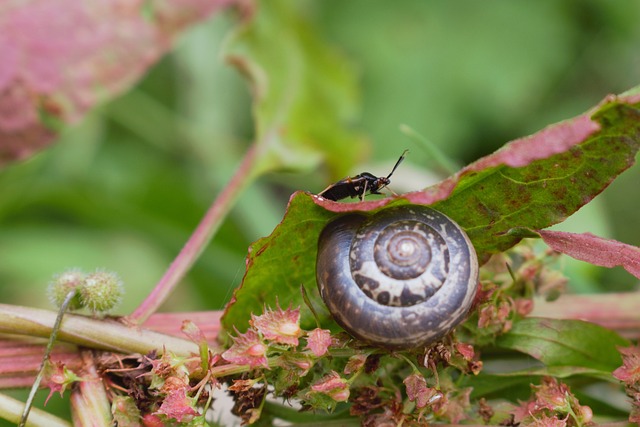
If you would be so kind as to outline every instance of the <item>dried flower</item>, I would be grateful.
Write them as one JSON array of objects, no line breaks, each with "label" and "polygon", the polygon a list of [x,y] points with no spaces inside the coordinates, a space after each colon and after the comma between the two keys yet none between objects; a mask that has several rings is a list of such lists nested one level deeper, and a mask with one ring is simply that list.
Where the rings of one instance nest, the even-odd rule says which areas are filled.
[{"label": "dried flower", "polygon": [[452,424],[457,424],[464,419],[468,418],[467,413],[471,406],[469,397],[472,390],[472,388],[466,388],[449,392],[440,399],[436,400],[433,404],[435,414],[448,420]]},{"label": "dried flower", "polygon": [[330,397],[337,402],[344,402],[348,400],[350,392],[347,380],[343,378],[335,371],[331,371],[328,375],[324,376],[322,379],[311,386],[312,391],[324,394]]},{"label": "dried flower", "polygon": [[300,318],[300,308],[293,309],[290,307],[283,311],[277,303],[277,310],[266,309],[262,315],[258,316],[253,315],[250,323],[257,331],[261,333],[266,340],[273,340],[278,343],[295,346],[299,345],[298,339],[303,333],[299,326]]},{"label": "dried flower", "polygon": [[497,306],[493,303],[489,303],[489,304],[480,309],[478,324],[478,328],[491,328],[497,332],[504,333],[508,332],[511,329],[512,323],[509,317],[512,311],[511,304],[507,301],[500,301]]},{"label": "dried flower", "polygon": [[242,391],[238,391],[234,392],[234,405],[230,412],[242,418],[243,425],[253,423],[260,417],[264,400],[266,394],[267,388],[263,383],[261,385],[248,388],[243,388]]},{"label": "dried flower", "polygon": [[583,425],[591,421],[593,414],[591,409],[587,406],[581,406],[566,384],[560,383],[554,378],[550,377],[543,377],[541,386],[532,385],[535,397],[526,402],[522,402],[519,407],[515,408],[512,412],[514,416],[514,422],[529,425],[547,426],[566,425],[571,416],[577,425]]},{"label": "dried flower", "polygon": [[331,337],[330,331],[328,330],[317,328],[308,333],[307,338],[307,345],[304,349],[310,349],[316,357],[320,357],[327,353],[328,349],[332,342]]},{"label": "dried flower", "polygon": [[415,401],[417,408],[421,409],[426,407],[441,399],[443,395],[439,390],[427,386],[425,378],[422,375],[415,373],[406,378],[403,382],[405,385],[408,397],[410,401]]},{"label": "dried flower", "polygon": [[355,354],[349,358],[346,365],[344,369],[344,374],[350,375],[360,370],[365,366],[365,362],[367,361],[368,355],[364,354]]},{"label": "dried flower", "polygon": [[252,367],[262,366],[268,369],[268,362],[266,356],[267,346],[262,342],[258,333],[254,329],[249,329],[246,333],[233,337],[234,343],[231,347],[222,354],[222,358],[231,363],[242,365],[248,365]]},{"label": "dried flower", "polygon": [[241,393],[245,392],[254,387],[254,385],[258,383],[259,379],[237,379],[239,380],[234,380],[232,385],[228,387],[228,390],[232,391],[236,393]]},{"label": "dried flower", "polygon": [[386,402],[379,396],[380,388],[371,386],[364,386],[366,387],[361,387],[354,390],[354,395],[350,400],[351,405],[350,414],[354,416],[361,416],[367,414],[376,409],[385,406]]},{"label": "dried flower", "polygon": [[472,361],[475,355],[475,351],[472,345],[458,342],[455,346],[457,352],[461,354],[466,361]]},{"label": "dried flower", "polygon": [[183,387],[171,388],[168,392],[156,414],[164,415],[170,419],[174,419],[180,423],[187,423],[193,420],[193,418],[201,415],[195,410],[196,400],[188,396],[187,392],[189,388],[189,384],[185,384]]},{"label": "dried flower", "polygon": [[68,386],[70,386],[72,383],[83,380],[66,367],[63,363],[59,362],[54,363],[48,362],[45,367],[44,374],[44,383],[50,390],[46,400],[45,405],[55,392],[59,392],[61,397]]}]

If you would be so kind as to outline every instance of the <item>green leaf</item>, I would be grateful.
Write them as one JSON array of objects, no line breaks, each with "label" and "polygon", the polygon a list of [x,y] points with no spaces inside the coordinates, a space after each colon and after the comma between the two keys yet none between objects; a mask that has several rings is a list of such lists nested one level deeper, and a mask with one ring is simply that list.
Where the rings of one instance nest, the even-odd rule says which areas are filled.
[{"label": "green leaf", "polygon": [[508,377],[498,375],[484,374],[482,373],[477,376],[465,376],[461,383],[461,387],[472,387],[473,389],[471,396],[474,399],[494,394],[498,395],[506,396],[513,401],[517,399],[525,399],[529,397],[531,388],[530,384],[536,382],[537,377],[532,375],[530,376],[524,375],[520,376]]},{"label": "green leaf", "polygon": [[[500,375],[484,374],[482,373],[477,376],[465,376],[461,382],[460,387],[472,387],[471,398],[478,399],[483,397],[489,399],[493,398],[504,399],[515,403],[528,400],[531,396],[532,391],[531,384],[540,384],[540,376],[536,374],[528,375]],[[594,413],[601,417],[608,413],[611,416],[624,417],[627,412],[611,406],[609,399],[601,393],[596,392],[591,396],[584,393],[579,387],[581,381],[575,381],[576,386],[571,386],[572,391],[579,399],[580,403],[591,407]],[[554,369],[548,370],[548,375],[558,378],[567,378],[562,375],[562,370]]]},{"label": "green leaf", "polygon": [[[563,221],[591,200],[609,185],[615,177],[631,166],[640,147],[640,112],[637,104],[629,104],[616,100],[599,108],[591,118],[599,123],[600,130],[590,134],[582,141],[548,157],[536,159],[520,167],[509,166],[507,162],[517,159],[518,152],[504,163],[494,165],[486,161],[495,156],[506,153],[510,145],[464,169],[455,187],[447,198],[434,202],[433,207],[444,212],[458,222],[467,232],[482,260],[490,254],[506,250],[520,241],[522,236],[509,231],[525,225],[535,229],[542,229]],[[569,138],[564,132],[584,132],[593,122],[585,124],[583,115],[575,119],[543,130],[530,140],[540,144],[537,149],[543,153],[554,149],[553,145],[544,143],[556,138]],[[492,166],[482,169],[482,165],[487,163]],[[528,148],[535,150],[535,144]]]},{"label": "green leaf", "polygon": [[[593,116],[598,122],[593,122],[590,113],[549,127],[532,136],[512,142],[493,154],[481,159],[444,181],[422,191],[405,194],[398,197],[357,203],[338,203],[297,191],[291,198],[285,217],[270,236],[259,240],[251,246],[242,286],[237,290],[222,319],[222,325],[229,332],[236,326],[241,332],[247,328],[251,313],[261,313],[264,304],[274,307],[278,297],[281,304],[304,305],[298,287],[303,284],[317,309],[324,306],[318,295],[315,279],[315,261],[318,237],[325,224],[339,213],[355,211],[373,212],[384,207],[409,203],[432,205],[458,222],[467,232],[481,259],[515,245],[524,235],[517,231],[526,228],[542,229],[563,220],[597,195],[619,174],[632,165],[640,145],[640,115],[636,104],[628,104],[639,99],[620,99],[609,101],[595,110]],[[312,326],[310,312],[302,310],[302,326]]]},{"label": "green leaf", "polygon": [[[513,141],[494,153],[477,161],[445,180],[424,190],[401,195],[411,203],[429,205],[446,214],[464,228],[473,243],[481,261],[486,260],[492,254],[507,250],[528,235],[522,233],[522,228],[542,229],[563,221],[605,189],[618,175],[633,165],[640,146],[640,95],[635,95],[625,98],[608,98],[598,107],[588,113],[548,127],[533,135]],[[376,209],[390,203],[393,199],[357,204],[335,203],[318,199],[316,203],[334,212]]]},{"label": "green leaf", "polygon": [[[529,378],[533,376],[551,376],[557,378],[567,378],[573,376],[587,376],[610,381],[614,380],[611,375],[611,371],[573,366],[551,366],[547,367],[539,367],[515,371],[497,374],[495,375],[502,378],[507,377],[525,377]],[[615,383],[619,383],[616,379]]]},{"label": "green leaf", "polygon": [[349,125],[357,116],[358,95],[355,72],[345,58],[320,38],[312,25],[297,8],[301,7],[298,1],[287,0],[275,0],[256,4],[257,9],[249,21],[236,35],[229,46],[228,59],[251,79],[254,98],[254,112],[256,120],[256,141],[260,148],[261,168],[268,170],[280,169],[299,170],[310,170],[324,160],[334,177],[343,177],[363,151],[364,143],[362,138],[349,129]]},{"label": "green leaf", "polygon": [[[251,313],[262,314],[264,305],[275,307],[276,297],[282,307],[292,304],[299,307],[303,304],[299,285],[304,285],[316,309],[323,309],[325,304],[319,304],[320,299],[315,283],[315,255],[317,251],[317,239],[323,227],[333,214],[314,204],[310,196],[303,193],[296,193],[291,199],[284,219],[269,237],[259,239],[250,246],[247,261],[247,267],[242,287],[236,291],[224,315],[223,324],[227,331],[232,331],[234,326],[242,331],[246,329]],[[310,310],[301,310],[301,325],[306,326],[313,326]]]},{"label": "green leaf", "polygon": [[537,318],[527,318],[515,323],[510,331],[497,340],[496,346],[525,353],[539,360],[549,367],[564,366],[581,367],[608,372],[612,372],[623,363],[617,350],[618,346],[629,346],[629,342],[614,332],[598,325],[578,320]]},{"label": "green leaf", "polygon": [[[496,374],[492,373],[486,374],[482,372],[476,376],[465,376],[461,381],[460,387],[469,387],[473,388],[471,395],[473,399],[496,396],[502,398],[507,398],[512,401],[525,400],[530,397],[531,389],[531,384],[536,384],[540,382],[540,378],[544,376],[549,376],[578,384],[590,383],[582,377],[576,381],[570,381],[565,379],[576,376],[587,377],[613,382],[610,373],[607,377],[603,371],[568,366],[564,367],[559,367],[539,368],[533,368],[529,370],[523,370],[501,374]],[[510,364],[507,360],[505,364]]]}]

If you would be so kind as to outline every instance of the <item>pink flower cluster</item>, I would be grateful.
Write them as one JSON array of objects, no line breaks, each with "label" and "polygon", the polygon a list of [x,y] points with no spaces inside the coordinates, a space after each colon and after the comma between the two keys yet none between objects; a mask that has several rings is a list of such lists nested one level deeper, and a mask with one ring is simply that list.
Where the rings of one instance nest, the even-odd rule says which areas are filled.
[{"label": "pink flower cluster", "polygon": [[253,368],[258,367],[269,369],[269,364],[267,355],[270,348],[279,346],[290,347],[298,347],[300,338],[305,336],[307,344],[304,349],[309,351],[317,358],[327,353],[328,349],[332,342],[330,331],[317,328],[309,332],[303,331],[300,327],[300,308],[293,309],[290,307],[283,310],[278,304],[275,310],[265,308],[264,314],[258,316],[252,315],[249,329],[244,333],[238,333],[237,337],[233,338],[234,344],[222,354],[222,358],[228,362],[240,365],[248,365]]}]

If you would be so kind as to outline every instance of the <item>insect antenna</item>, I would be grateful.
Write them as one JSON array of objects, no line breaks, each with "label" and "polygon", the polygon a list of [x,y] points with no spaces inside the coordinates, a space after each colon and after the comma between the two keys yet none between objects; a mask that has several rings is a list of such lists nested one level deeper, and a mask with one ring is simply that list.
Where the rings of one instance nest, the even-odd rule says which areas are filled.
[{"label": "insect antenna", "polygon": [[389,179],[392,175],[403,160],[404,160],[406,153],[410,152],[409,151],[408,149],[405,149],[400,157],[396,163],[391,171],[386,178]]}]

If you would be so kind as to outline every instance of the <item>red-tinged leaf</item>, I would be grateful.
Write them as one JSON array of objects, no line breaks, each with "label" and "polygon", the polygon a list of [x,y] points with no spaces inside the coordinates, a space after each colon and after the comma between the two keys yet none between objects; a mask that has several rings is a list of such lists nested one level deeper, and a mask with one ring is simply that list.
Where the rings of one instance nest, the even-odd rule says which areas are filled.
[{"label": "red-tinged leaf", "polygon": [[[549,127],[534,135],[512,142],[496,152],[466,167],[451,177],[427,189],[381,200],[352,203],[333,202],[307,193],[298,192],[292,195],[284,218],[269,237],[258,240],[250,248],[245,276],[242,285],[235,293],[222,318],[222,325],[228,331],[247,328],[251,312],[259,313],[264,304],[273,306],[277,296],[283,304],[302,305],[302,299],[298,289],[302,283],[316,309],[323,307],[315,281],[315,262],[318,238],[323,227],[338,214],[351,211],[373,212],[386,206],[395,206],[410,203],[430,205],[448,215],[465,229],[482,261],[492,254],[508,249],[525,237],[531,236],[530,229],[541,229],[563,221],[607,187],[615,177],[631,166],[640,147],[640,93],[618,97],[610,97],[593,111],[570,120]],[[306,309],[301,314],[301,326],[306,329],[315,323]],[[329,319],[327,310],[319,312],[321,322],[329,329],[337,327]]]},{"label": "red-tinged leaf", "polygon": [[[563,221],[607,187],[615,177],[634,164],[636,154],[640,148],[640,94],[634,93],[630,95],[606,98],[598,107],[578,117],[550,126],[535,134],[509,143],[496,152],[473,163],[449,178],[424,190],[405,194],[398,198],[411,203],[429,205],[451,217],[466,230],[481,260],[486,260],[490,254],[506,250],[528,235],[520,228],[522,223],[540,224],[533,229],[542,229]],[[368,202],[347,204],[316,198],[315,202],[326,209],[335,212],[371,211],[400,201],[391,198]]]},{"label": "red-tinged leaf", "polygon": [[147,2],[108,0],[19,0],[0,7],[0,165],[12,160],[24,158],[53,141],[56,133],[47,126],[53,121],[70,123],[80,119],[89,108],[108,97],[112,97],[128,88],[156,61],[168,50],[175,35],[187,25],[208,17],[214,10],[233,4],[236,0],[155,0]]},{"label": "red-tinged leaf", "polygon": [[548,366],[565,366],[582,367],[611,372],[621,365],[621,357],[617,350],[618,346],[629,346],[628,341],[614,332],[597,325],[578,320],[565,320],[538,318],[526,318],[514,323],[512,329],[497,340],[496,344],[500,347],[518,351],[525,353],[539,360]]},{"label": "red-tinged leaf", "polygon": [[566,254],[576,259],[581,260],[596,265],[611,268],[617,266],[621,266],[636,277],[640,279],[640,248],[622,243],[617,241],[602,238],[589,233],[578,234],[574,233],[543,230],[537,231],[546,243],[553,249]]},{"label": "red-tinged leaf", "polygon": [[[247,328],[252,314],[262,313],[264,305],[275,306],[277,300],[284,306],[299,306],[303,304],[299,284],[303,284],[309,297],[316,308],[320,309],[325,306],[321,301],[315,282],[315,255],[317,251],[317,239],[323,227],[333,214],[315,205],[310,196],[303,193],[295,193],[290,200],[287,213],[283,221],[269,237],[259,239],[250,246],[243,286],[236,291],[221,320],[222,325],[228,331],[232,331],[234,327],[241,331]],[[305,329],[311,329],[315,322],[309,310],[301,310],[301,326]],[[318,314],[325,319],[328,315],[328,310]]]}]

